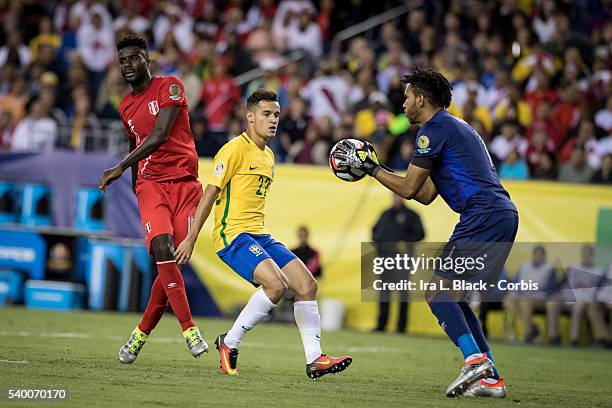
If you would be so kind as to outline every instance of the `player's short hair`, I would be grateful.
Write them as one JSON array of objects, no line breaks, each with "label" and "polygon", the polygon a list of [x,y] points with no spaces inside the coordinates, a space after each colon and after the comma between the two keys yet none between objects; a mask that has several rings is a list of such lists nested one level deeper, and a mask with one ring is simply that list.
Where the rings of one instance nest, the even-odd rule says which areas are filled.
[{"label": "player's short hair", "polygon": [[451,93],[452,87],[447,79],[441,74],[429,68],[416,67],[411,75],[406,75],[402,78],[401,82],[405,84],[410,84],[415,94],[423,94],[434,107],[446,108],[450,106],[452,95]]},{"label": "player's short hair", "polygon": [[252,112],[259,102],[264,101],[278,102],[278,97],[276,93],[272,91],[270,91],[263,89],[258,89],[252,93],[247,99],[247,110]]},{"label": "player's short hair", "polygon": [[133,46],[143,50],[146,54],[148,51],[146,40],[144,38],[136,34],[130,34],[124,36],[119,39],[116,45],[118,51],[124,48]]}]

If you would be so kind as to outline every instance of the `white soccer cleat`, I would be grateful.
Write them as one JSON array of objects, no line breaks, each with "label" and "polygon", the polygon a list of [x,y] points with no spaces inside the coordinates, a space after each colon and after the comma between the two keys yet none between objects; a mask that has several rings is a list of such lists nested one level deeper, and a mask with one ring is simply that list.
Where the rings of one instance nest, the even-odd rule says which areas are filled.
[{"label": "white soccer cleat", "polygon": [[490,378],[486,378],[478,381],[472,384],[467,388],[463,394],[464,396],[475,397],[505,398],[507,394],[507,390],[503,378],[496,380]]},{"label": "white soccer cleat", "polygon": [[468,358],[457,379],[447,388],[446,395],[448,397],[454,397],[460,395],[472,384],[484,378],[491,376],[494,370],[494,363],[488,358],[486,354],[482,353],[483,354],[476,354]]}]

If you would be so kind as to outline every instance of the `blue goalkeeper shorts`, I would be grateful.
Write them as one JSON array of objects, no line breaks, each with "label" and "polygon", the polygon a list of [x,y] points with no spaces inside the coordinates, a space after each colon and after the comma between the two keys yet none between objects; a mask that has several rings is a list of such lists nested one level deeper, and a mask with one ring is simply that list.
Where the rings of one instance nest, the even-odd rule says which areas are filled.
[{"label": "blue goalkeeper shorts", "polygon": [[221,260],[248,282],[252,283],[254,270],[261,261],[270,258],[282,269],[288,263],[298,257],[281,243],[275,240],[268,234],[257,234],[241,233],[232,241],[230,245],[219,251],[217,253]]}]

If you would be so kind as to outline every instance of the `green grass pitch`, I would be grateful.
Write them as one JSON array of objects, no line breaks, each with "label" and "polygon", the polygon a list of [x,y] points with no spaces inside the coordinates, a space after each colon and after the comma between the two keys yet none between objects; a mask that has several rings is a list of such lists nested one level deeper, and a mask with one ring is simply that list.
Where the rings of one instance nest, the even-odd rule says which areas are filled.
[{"label": "green grass pitch", "polygon": [[[120,365],[116,353],[140,318],[135,314],[77,312],[61,313],[33,311],[18,307],[0,307],[0,390],[20,388],[68,388],[69,399],[60,405],[80,407],[237,407],[457,407],[494,406],[515,407],[612,407],[612,352],[596,349],[577,349],[492,343],[494,355],[509,385],[509,399],[499,400],[466,398],[449,399],[444,396],[445,388],[457,375],[461,365],[460,354],[447,339],[364,333],[349,330],[322,334],[324,350],[331,355],[352,354],[354,363],[347,371],[314,381],[307,378],[299,333],[293,325],[262,324],[248,334],[240,351],[238,377],[226,377],[221,374],[213,342],[216,336],[230,327],[232,321],[216,319],[196,319],[211,347],[210,353],[199,359],[191,357],[182,338],[178,324],[172,315],[165,315],[134,365]],[[57,406],[61,404],[32,402],[9,403],[3,400],[1,406]]]}]

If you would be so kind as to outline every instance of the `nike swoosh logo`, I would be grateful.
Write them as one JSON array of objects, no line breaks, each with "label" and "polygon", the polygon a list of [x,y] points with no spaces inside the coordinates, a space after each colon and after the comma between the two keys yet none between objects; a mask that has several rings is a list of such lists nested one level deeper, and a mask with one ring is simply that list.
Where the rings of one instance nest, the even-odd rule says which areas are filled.
[{"label": "nike swoosh logo", "polygon": [[253,170],[257,169],[257,166],[253,167],[254,166],[249,166],[249,170]]},{"label": "nike swoosh logo", "polygon": [[318,364],[325,365],[330,364],[330,360],[328,358],[328,360],[317,362],[315,363]]},{"label": "nike swoosh logo", "polygon": [[242,325],[243,326],[241,326],[243,330],[248,331],[252,328],[246,328],[246,327]]}]

